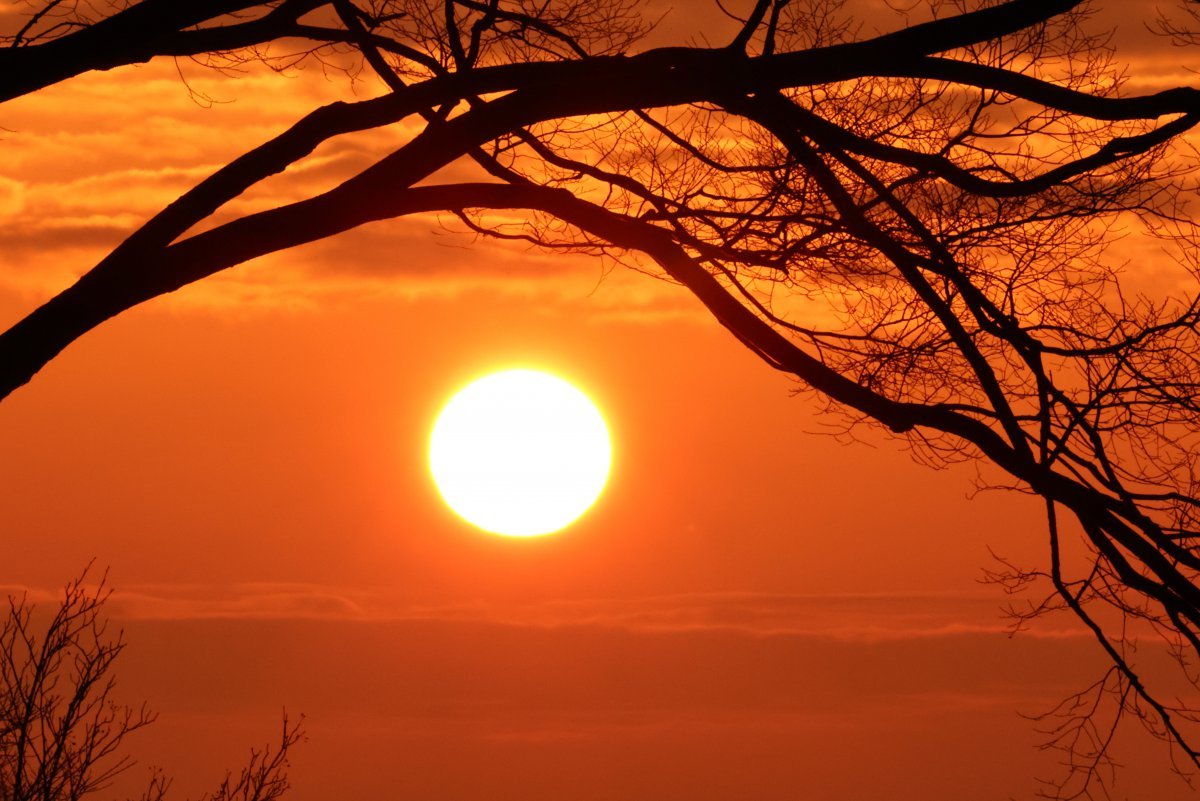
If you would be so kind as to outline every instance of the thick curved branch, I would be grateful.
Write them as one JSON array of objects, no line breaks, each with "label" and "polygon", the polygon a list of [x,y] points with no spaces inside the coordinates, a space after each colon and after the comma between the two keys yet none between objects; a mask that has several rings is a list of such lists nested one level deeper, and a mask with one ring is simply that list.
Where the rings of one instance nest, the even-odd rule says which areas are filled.
[{"label": "thick curved branch", "polygon": [[1016,198],[1034,195],[1135,156],[1143,155],[1157,147],[1186,133],[1200,123],[1200,109],[1188,112],[1152,130],[1132,136],[1114,136],[1092,152],[1029,177],[999,180],[982,177],[980,171],[963,168],[941,154],[924,153],[866,138],[828,121],[815,112],[792,103],[779,103],[775,112],[784,118],[790,118],[791,124],[834,146],[849,152],[927,172],[972,195],[995,198]]},{"label": "thick curved branch", "polygon": [[1068,113],[1103,121],[1116,121],[1148,119],[1200,111],[1200,90],[1192,87],[1175,87],[1146,95],[1124,97],[1091,93],[1056,84],[1019,72],[991,65],[935,56],[929,56],[915,60],[899,60],[883,67],[876,74],[881,77],[933,79],[959,85],[995,91],[1008,96],[1020,98]]},{"label": "thick curved branch", "polygon": [[[723,50],[658,49],[635,57],[607,57],[568,62],[514,64],[440,76],[376,100],[328,106],[268,145],[244,156],[187,195],[133,236],[72,288],[0,336],[0,398],[25,382],[76,337],[126,307],[147,298],[141,292],[160,283],[140,276],[153,252],[262,177],[284,168],[324,139],[342,132],[386,124],[413,113],[460,99],[516,89],[512,94],[469,112],[442,129],[432,127],[411,146],[387,158],[346,185],[372,198],[383,189],[407,186],[454,158],[496,137],[540,121],[578,115],[691,103],[723,97],[763,83],[778,85],[810,80],[815,72],[844,72],[848,50],[862,55],[857,67],[866,73],[874,62],[896,59],[895,48],[908,48],[916,55],[954,45],[971,28],[966,23],[941,20],[865,42],[791,54],[750,58]],[[1027,23],[1036,4],[1045,15],[1073,3],[1040,4],[1018,1],[1004,5],[1004,15],[990,9],[961,18],[991,25],[976,34],[982,38]],[[159,15],[148,18],[181,25],[192,18],[159,10]],[[432,141],[430,132],[435,131],[437,156],[422,159],[416,154]],[[159,7],[154,2],[138,6],[146,16]]]},{"label": "thick curved branch", "polygon": [[[44,42],[0,49],[0,102],[29,93],[90,70],[105,70],[129,64],[142,63],[166,52],[163,48],[182,31],[225,16],[269,5],[265,0],[142,0],[106,18],[63,36]],[[287,0],[276,13],[280,20],[296,11],[296,16],[321,4],[325,0]],[[246,46],[274,38],[257,26],[253,31],[254,39],[234,38]]]},{"label": "thick curved branch", "polygon": [[[325,4],[328,0],[288,0],[258,20],[200,30],[187,30],[227,15],[269,5],[263,0],[144,0],[80,30],[46,42],[0,49],[0,103],[91,70],[105,70],[129,64],[145,62],[158,55],[193,55],[215,49],[246,47],[290,34],[289,25],[306,12]],[[1013,0],[990,8],[922,24],[867,40],[750,59],[729,50],[705,51],[694,48],[664,48],[635,58],[650,60],[681,58],[698,52],[716,56],[727,67],[738,63],[737,78],[742,87],[763,85],[771,88],[843,80],[897,68],[897,64],[1004,36],[1075,8],[1082,0]],[[477,94],[504,90],[498,87],[476,89]],[[552,64],[518,65],[544,67]]]}]

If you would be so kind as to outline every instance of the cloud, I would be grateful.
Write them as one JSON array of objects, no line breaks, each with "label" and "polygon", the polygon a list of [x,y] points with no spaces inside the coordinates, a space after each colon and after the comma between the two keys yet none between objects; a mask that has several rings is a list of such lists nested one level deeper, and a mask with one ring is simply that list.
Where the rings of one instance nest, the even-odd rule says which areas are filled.
[{"label": "cloud", "polygon": [[[7,260],[0,282],[37,301],[64,288],[157,211],[232,158],[275,135],[319,105],[377,90],[366,80],[349,89],[346,80],[312,69],[279,74],[255,65],[233,78],[189,63],[158,60],[148,64],[88,74],[5,105],[3,143],[6,173],[0,181],[0,243]],[[600,282],[607,265],[595,258],[550,254],[518,245],[476,242],[457,225],[430,215],[377,225],[267,258],[175,295],[169,303],[204,309],[270,305],[292,308],[353,295],[390,294],[415,299],[479,292],[520,293],[559,300],[586,299],[581,311],[645,321],[704,315],[700,308],[672,286],[617,270]],[[338,138],[319,147],[312,155],[235,200],[213,218],[217,222],[309,196],[335,185],[395,148],[414,132],[415,121]],[[1102,9],[1097,27],[1123,20],[1121,45],[1133,60],[1134,90],[1151,90],[1167,79],[1188,82],[1171,50],[1146,34],[1140,22],[1153,12],[1149,0],[1131,0]],[[707,3],[676,12],[677,24],[727,24]],[[478,178],[477,170],[459,163],[444,172],[451,179]],[[881,19],[877,2],[860,9],[868,19]],[[209,108],[191,96],[215,98]]]},{"label": "cloud", "polygon": [[652,734],[661,725],[679,733],[707,728],[826,728],[845,713],[898,720],[952,710],[960,714],[1025,705],[1048,706],[1100,662],[1085,638],[1007,638],[984,632],[878,638],[831,635],[831,630],[758,633],[724,624],[677,627],[577,620],[559,623],[486,609],[436,607],[392,610],[389,615],[353,619],[238,617],[121,620],[130,642],[155,663],[129,666],[134,686],[147,686],[147,674],[166,676],[200,708],[255,709],[267,699],[303,699],[306,713],[367,714],[422,727],[428,723],[456,727],[470,722],[469,740],[480,735],[525,741],[558,740],[571,731],[583,740],[623,730]]},{"label": "cloud", "polygon": [[[959,596],[768,596],[720,593],[615,601],[566,601],[504,610],[490,604],[371,607],[365,591],[353,589],[331,593],[354,602],[368,619],[144,619],[121,622],[130,644],[121,672],[122,687],[133,687],[163,713],[154,738],[176,739],[174,764],[192,765],[204,742],[227,744],[233,731],[265,732],[281,706],[306,713],[312,741],[304,749],[305,793],[424,798],[574,799],[651,798],[712,801],[856,798],[964,798],[986,785],[1005,797],[1027,795],[1023,784],[1053,768],[1053,752],[1035,766],[1029,722],[1017,716],[1044,711],[1103,672],[1102,655],[1083,638],[1004,638],[988,634],[876,640],[812,636],[750,636],[725,624],[683,630],[673,623],[689,609],[741,606],[761,615],[792,617],[802,608],[818,619],[833,619],[844,608],[951,616]],[[300,585],[259,585],[256,591],[275,596],[308,591]],[[636,610],[650,610],[673,624],[649,629]]]},{"label": "cloud", "polygon": [[[5,105],[5,177],[0,182],[0,245],[7,257],[1,282],[36,302],[62,290],[149,218],[233,158],[276,135],[317,106],[347,97],[346,84],[309,70],[281,76],[254,66],[234,81],[193,66],[186,69],[187,87],[170,60],[86,75]],[[337,237],[260,259],[172,295],[171,305],[205,309],[270,307],[301,308],[308,303],[336,302],[341,297],[387,294],[412,300],[486,291],[589,302],[583,305],[598,315],[617,314],[642,320],[702,313],[670,286],[638,276],[601,279],[613,267],[599,259],[542,252],[522,243],[483,242],[456,220],[430,214],[370,225]],[[196,231],[330,189],[401,145],[416,129],[413,122],[347,135],[323,144],[311,155],[229,202]],[[455,164],[443,171],[445,180],[480,180],[477,167]],[[229,101],[205,108],[189,99],[188,90]]]},{"label": "cloud", "polygon": [[[125,588],[113,594],[109,607],[116,618],[131,620],[310,620],[362,622],[413,622],[479,624],[542,629],[599,628],[638,634],[694,634],[717,633],[754,638],[795,637],[870,642],[973,636],[1005,636],[1011,631],[995,596],[886,594],[872,595],[797,595],[746,593],[704,593],[620,599],[568,599],[531,602],[445,604],[412,602],[381,591],[299,584],[247,584],[218,587],[149,585]],[[1026,635],[1043,638],[1075,638],[1087,633],[1071,621],[1055,619],[1033,627]],[[54,594],[34,589],[31,596],[45,602]]]}]

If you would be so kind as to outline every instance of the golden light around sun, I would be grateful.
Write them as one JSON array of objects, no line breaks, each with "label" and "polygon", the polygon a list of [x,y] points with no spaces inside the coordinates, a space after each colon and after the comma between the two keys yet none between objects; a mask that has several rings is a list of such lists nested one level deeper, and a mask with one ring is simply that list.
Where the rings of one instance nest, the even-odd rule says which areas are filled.
[{"label": "golden light around sun", "polygon": [[537,370],[520,369],[498,372],[476,380],[457,393],[442,410],[431,433],[429,460],[434,481],[447,505],[463,519],[486,531],[507,536],[530,537],[556,532],[575,521],[597,500],[609,476],[612,452],[608,429],[596,405],[582,392],[563,379]]}]

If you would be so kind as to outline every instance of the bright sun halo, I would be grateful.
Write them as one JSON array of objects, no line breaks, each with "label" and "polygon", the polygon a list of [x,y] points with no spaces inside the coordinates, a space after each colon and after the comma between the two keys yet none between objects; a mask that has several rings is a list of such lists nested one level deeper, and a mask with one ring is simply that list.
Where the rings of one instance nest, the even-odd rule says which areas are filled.
[{"label": "bright sun halo", "polygon": [[509,536],[528,537],[556,532],[580,517],[596,500],[605,484],[611,466],[611,445],[607,427],[596,406],[579,390],[560,378],[538,371],[521,369],[495,373],[477,380],[458,392],[441,411],[431,435],[429,459],[433,478],[446,503],[461,517],[486,531]]}]

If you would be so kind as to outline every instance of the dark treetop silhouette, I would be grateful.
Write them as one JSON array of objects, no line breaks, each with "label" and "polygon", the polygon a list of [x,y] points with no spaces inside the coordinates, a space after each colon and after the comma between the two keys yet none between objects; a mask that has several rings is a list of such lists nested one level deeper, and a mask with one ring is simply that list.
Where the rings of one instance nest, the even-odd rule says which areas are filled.
[{"label": "dark treetop silhouette", "polygon": [[[727,45],[635,49],[647,28],[632,0],[149,0],[92,4],[41,0],[0,52],[0,94],[9,99],[88,71],[180,54],[220,63],[269,56],[268,42],[315,59],[360,59],[391,89],[381,97],[326,105],[222,168],[153,217],[75,283],[0,336],[0,393],[15,391],[76,337],[136,304],[267,253],[326,237],[371,221],[426,211],[447,211],[478,233],[627,259],[683,285],[744,345],[856,423],[872,421],[903,437],[929,462],[978,458],[1001,469],[1013,486],[1045,498],[1049,549],[1043,566],[1003,566],[995,577],[1013,591],[1030,584],[1045,597],[1015,612],[1018,623],[1054,608],[1067,608],[1092,631],[1112,667],[1095,685],[1050,715],[1051,742],[1069,755],[1063,795],[1089,790],[1122,712],[1133,714],[1170,743],[1182,769],[1200,764],[1190,712],[1141,672],[1129,648],[1140,628],[1165,638],[1183,669],[1200,651],[1195,444],[1200,423],[1196,296],[1148,298],[1124,290],[1106,249],[1115,226],[1130,221],[1177,250],[1180,264],[1195,278],[1194,226],[1183,200],[1193,180],[1183,138],[1200,120],[1200,93],[1185,85],[1141,96],[1124,91],[1119,57],[1078,0],[928,3],[919,22],[898,17],[890,34],[867,36],[833,0],[757,0]],[[188,234],[247,188],[303,159],[324,140],[416,117],[425,124],[406,144],[328,192]],[[1187,4],[1153,22],[1165,41],[1188,45],[1198,21]],[[492,178],[473,183],[438,183],[440,168],[470,157]],[[488,210],[527,209],[524,224],[497,224]],[[1060,547],[1067,532],[1084,547]]]},{"label": "dark treetop silhouette", "polygon": [[[126,736],[154,722],[156,716],[143,707],[135,708],[116,702],[114,666],[125,646],[122,632],[112,632],[102,609],[111,595],[105,575],[89,588],[89,568],[65,586],[61,600],[48,616],[35,616],[35,605],[25,596],[9,595],[0,611],[0,801],[74,801],[108,787],[112,780],[134,764],[122,750]],[[252,749],[248,762],[236,775],[228,771],[216,790],[201,797],[199,801],[277,801],[288,789],[289,750],[304,738],[300,724],[290,722],[285,712],[277,748]],[[172,781],[155,769],[138,801],[165,801]]]}]

